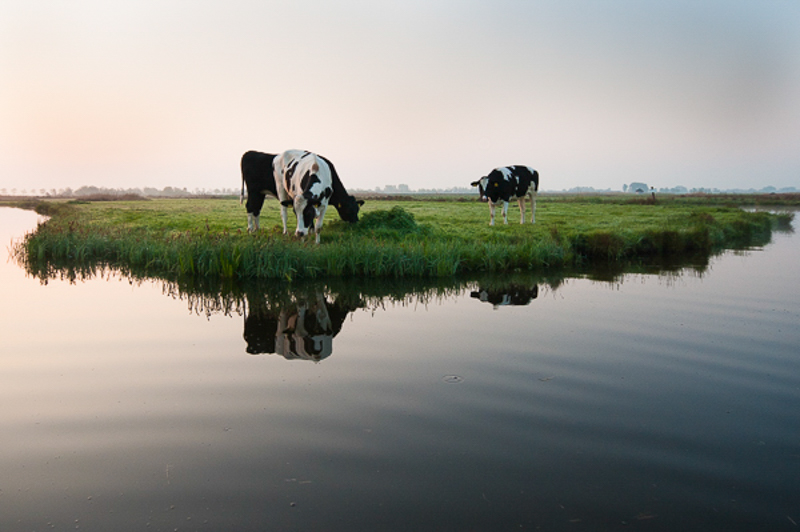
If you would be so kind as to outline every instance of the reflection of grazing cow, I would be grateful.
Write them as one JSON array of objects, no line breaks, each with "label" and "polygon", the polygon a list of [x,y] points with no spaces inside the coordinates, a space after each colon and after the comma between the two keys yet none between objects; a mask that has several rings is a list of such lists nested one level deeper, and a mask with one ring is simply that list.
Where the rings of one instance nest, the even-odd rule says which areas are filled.
[{"label": "reflection of grazing cow", "polygon": [[276,155],[252,151],[248,151],[243,155],[241,160],[242,182],[242,190],[239,203],[243,201],[245,186],[247,187],[247,199],[246,208],[248,215],[248,231],[253,232],[259,230],[259,217],[267,193],[276,198],[278,194],[273,173],[273,161]]},{"label": "reflection of grazing cow", "polygon": [[522,306],[527,305],[538,296],[538,285],[535,285],[531,288],[519,285],[509,285],[501,290],[486,289],[482,288],[477,291],[472,291],[470,295],[474,298],[478,299],[483,302],[491,303],[495,309],[501,306]]},{"label": "reflection of grazing cow", "polygon": [[288,306],[275,310],[268,309],[264,306],[252,305],[245,319],[244,336],[247,346],[246,351],[251,354],[276,353],[287,359],[297,359],[319,361],[332,354],[332,340],[340,331],[347,314],[354,309],[334,303],[328,303],[322,294],[318,293],[314,299],[298,301]]},{"label": "reflection of grazing cow", "polygon": [[319,294],[315,303],[298,305],[295,312],[290,315],[285,309],[279,313],[278,328],[276,339],[276,352],[288,359],[295,358],[318,361],[331,355],[332,351],[333,327],[323,295]]},{"label": "reflection of grazing cow", "polygon": [[507,166],[494,169],[489,174],[470,184],[479,188],[481,200],[488,200],[490,208],[490,225],[494,225],[496,206],[501,200],[503,204],[502,211],[504,221],[507,225],[507,218],[508,202],[512,199],[517,199],[521,213],[521,225],[525,220],[525,198],[530,198],[532,211],[531,218],[531,223],[535,223],[536,198],[539,184],[539,174],[535,169],[525,166]]},{"label": "reflection of grazing cow", "polygon": [[316,233],[315,242],[319,243],[324,216],[329,202],[337,209],[342,220],[357,223],[359,207],[364,203],[347,194],[332,163],[325,158],[307,151],[289,150],[278,156],[273,165],[278,197],[281,203],[281,212],[284,234],[287,234],[287,207],[292,205],[297,218],[296,236],[303,238],[311,229]]}]

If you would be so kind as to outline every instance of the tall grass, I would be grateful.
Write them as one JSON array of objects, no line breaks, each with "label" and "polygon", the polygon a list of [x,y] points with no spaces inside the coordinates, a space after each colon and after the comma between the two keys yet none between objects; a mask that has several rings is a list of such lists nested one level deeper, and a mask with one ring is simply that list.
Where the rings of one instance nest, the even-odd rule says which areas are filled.
[{"label": "tall grass", "polygon": [[98,268],[113,268],[140,276],[172,279],[205,277],[238,280],[337,277],[386,278],[441,277],[480,272],[545,271],[597,263],[618,264],[666,260],[683,255],[708,254],[725,247],[751,245],[766,242],[780,216],[721,207],[669,206],[540,202],[536,224],[488,227],[488,209],[480,203],[402,202],[402,206],[373,201],[357,225],[327,219],[320,246],[280,234],[276,210],[264,216],[266,230],[254,235],[242,231],[245,216],[240,207],[201,200],[161,201],[50,206],[42,204],[52,218],[18,244],[15,254],[35,276],[47,279],[66,267],[80,272]]}]

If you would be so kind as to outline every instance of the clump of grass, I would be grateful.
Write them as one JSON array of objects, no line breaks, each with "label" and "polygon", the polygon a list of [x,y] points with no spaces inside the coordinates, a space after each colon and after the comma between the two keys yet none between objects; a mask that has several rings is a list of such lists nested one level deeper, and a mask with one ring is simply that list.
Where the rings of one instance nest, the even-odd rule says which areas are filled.
[{"label": "clump of grass", "polygon": [[419,227],[413,214],[407,211],[400,206],[397,205],[388,210],[377,210],[364,214],[358,224],[359,229],[368,230],[384,229],[407,233],[416,232]]},{"label": "clump of grass", "polygon": [[360,235],[368,235],[373,238],[397,241],[412,235],[419,236],[431,234],[431,227],[426,224],[418,224],[413,213],[406,210],[399,205],[395,205],[390,210],[380,209],[365,213],[357,224],[353,225],[350,229]]}]

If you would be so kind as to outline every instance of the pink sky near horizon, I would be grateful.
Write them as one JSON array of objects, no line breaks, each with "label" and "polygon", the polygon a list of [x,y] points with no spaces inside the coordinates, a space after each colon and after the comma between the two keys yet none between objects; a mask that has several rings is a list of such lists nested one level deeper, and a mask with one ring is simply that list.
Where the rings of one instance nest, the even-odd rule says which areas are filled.
[{"label": "pink sky near horizon", "polygon": [[389,2],[300,0],[291,2],[227,1],[43,1],[7,0],[0,5],[0,188],[48,189],[89,185],[112,188],[145,187],[238,188],[240,157],[247,149],[274,152],[295,148],[314,150],[333,160],[347,187],[367,189],[403,183],[414,189],[464,186],[497,165],[528,164],[540,170],[544,191],[586,186],[619,190],[625,182],[640,181],[660,187],[758,188],[800,186],[800,4],[785,1],[644,3],[636,1],[423,1]]}]

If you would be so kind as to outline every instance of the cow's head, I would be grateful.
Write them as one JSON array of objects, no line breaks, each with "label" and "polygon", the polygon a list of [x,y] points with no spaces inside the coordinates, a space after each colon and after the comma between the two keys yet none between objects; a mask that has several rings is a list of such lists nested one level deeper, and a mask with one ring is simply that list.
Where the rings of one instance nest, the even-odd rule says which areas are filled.
[{"label": "cow's head", "polygon": [[358,215],[360,208],[364,203],[364,200],[356,200],[356,198],[350,195],[345,195],[343,199],[333,204],[335,206],[342,220],[352,223],[358,222]]},{"label": "cow's head", "polygon": [[481,202],[482,201],[488,201],[487,192],[488,176],[484,176],[478,180],[471,183],[471,186],[478,187]]},{"label": "cow's head", "polygon": [[480,180],[482,182],[483,194],[487,200],[493,204],[498,203],[501,199],[507,202],[515,186],[506,177],[500,169],[496,169]]},{"label": "cow's head", "polygon": [[297,226],[295,236],[302,238],[314,227],[314,221],[318,216],[322,202],[321,198],[317,198],[310,194],[303,194],[292,199],[288,199],[281,202],[284,207],[292,206],[297,218]]}]

